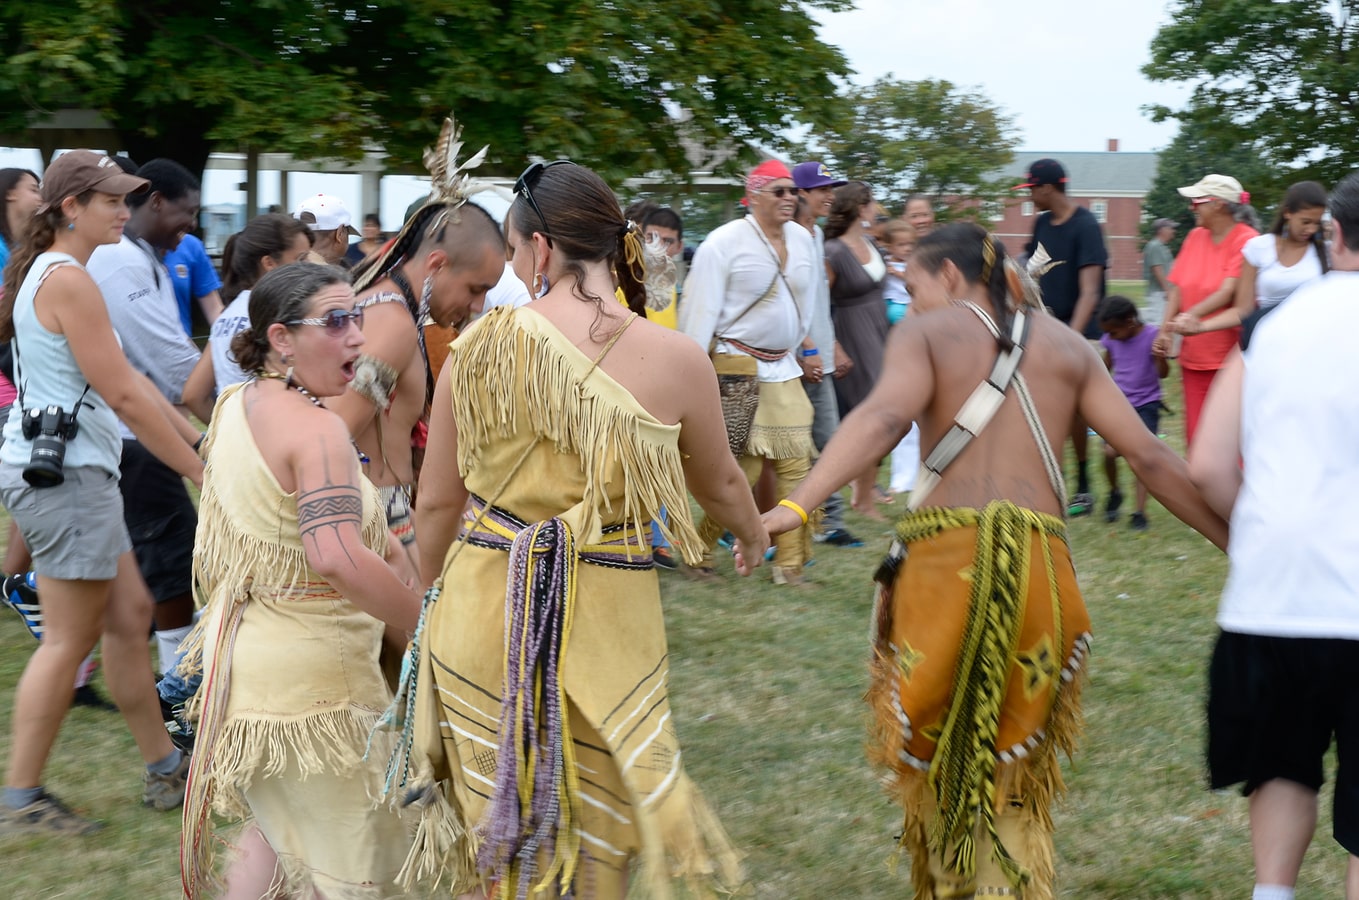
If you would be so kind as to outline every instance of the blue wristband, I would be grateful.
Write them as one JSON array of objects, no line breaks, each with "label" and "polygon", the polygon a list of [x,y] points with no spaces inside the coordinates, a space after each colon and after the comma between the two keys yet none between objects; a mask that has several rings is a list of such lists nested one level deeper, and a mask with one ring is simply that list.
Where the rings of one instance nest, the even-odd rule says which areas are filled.
[{"label": "blue wristband", "polygon": [[804,357],[810,357],[819,355],[819,349],[815,348],[809,349],[803,349],[800,354]]}]

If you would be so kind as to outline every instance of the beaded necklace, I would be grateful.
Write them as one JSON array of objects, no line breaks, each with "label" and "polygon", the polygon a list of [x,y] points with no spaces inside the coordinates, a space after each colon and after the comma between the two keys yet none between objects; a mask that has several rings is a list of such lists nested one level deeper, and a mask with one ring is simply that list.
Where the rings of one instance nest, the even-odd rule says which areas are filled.
[{"label": "beaded necklace", "polygon": [[[316,407],[326,409],[322,401],[301,384],[293,379],[291,373],[285,375],[270,371],[262,371],[259,377],[263,378],[282,381],[285,388],[295,390],[310,401]],[[362,465],[370,464],[370,457],[359,448],[356,442],[351,436],[351,444],[355,450]]]}]

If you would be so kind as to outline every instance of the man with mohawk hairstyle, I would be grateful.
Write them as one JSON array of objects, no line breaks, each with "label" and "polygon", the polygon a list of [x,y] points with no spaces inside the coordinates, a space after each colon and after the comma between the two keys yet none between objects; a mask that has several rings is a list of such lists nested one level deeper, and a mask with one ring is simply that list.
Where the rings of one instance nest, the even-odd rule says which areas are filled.
[{"label": "man with mohawk hairstyle", "polygon": [[365,350],[348,391],[328,404],[344,419],[365,461],[365,472],[381,491],[389,524],[415,562],[413,523],[409,514],[415,473],[411,440],[427,407],[435,374],[429,368],[422,327],[430,320],[444,327],[459,327],[481,309],[487,292],[501,277],[504,267],[504,244],[500,229],[488,213],[466,199],[484,186],[472,183],[466,174],[483,161],[487,147],[459,166],[460,128],[447,117],[436,146],[426,150],[424,161],[432,177],[431,191],[423,206],[411,217],[388,248],[356,267],[353,274],[359,308],[364,309]]}]

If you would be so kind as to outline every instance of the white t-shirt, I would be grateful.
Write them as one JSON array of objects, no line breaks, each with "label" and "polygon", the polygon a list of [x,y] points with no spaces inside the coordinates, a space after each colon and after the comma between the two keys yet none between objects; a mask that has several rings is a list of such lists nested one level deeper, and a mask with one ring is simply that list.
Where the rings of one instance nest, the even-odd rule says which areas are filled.
[{"label": "white t-shirt", "polygon": [[488,290],[483,306],[482,315],[499,306],[508,305],[518,308],[532,301],[532,297],[523,283],[514,273],[511,264],[507,262],[498,283]]},{"label": "white t-shirt", "polygon": [[[98,246],[85,267],[97,283],[105,301],[113,327],[121,340],[124,352],[132,367],[146,375],[172,404],[180,403],[185,382],[200,358],[199,350],[183,329],[170,272],[149,245],[124,235],[117,244]],[[125,439],[135,437],[123,422],[119,424]]]},{"label": "white t-shirt", "polygon": [[1345,321],[1359,298],[1359,272],[1332,272],[1301,288],[1260,323],[1245,354],[1241,433],[1244,480],[1231,517],[1230,568],[1217,623],[1226,631],[1277,636],[1359,639],[1359,518],[1349,513],[1359,497],[1359,360],[1350,331],[1332,324]]},{"label": "white t-shirt", "polygon": [[248,380],[249,376],[238,366],[230,354],[230,345],[235,335],[249,327],[248,303],[251,291],[247,289],[240,292],[216,319],[210,330],[209,349],[212,355],[216,390],[219,395],[229,386]]},{"label": "white t-shirt", "polygon": [[1280,265],[1277,253],[1278,237],[1271,233],[1265,233],[1252,238],[1244,244],[1242,250],[1243,258],[1256,269],[1255,289],[1258,306],[1263,309],[1273,306],[1292,295],[1300,286],[1323,275],[1321,265],[1315,247],[1309,247],[1300,260],[1291,266]]}]

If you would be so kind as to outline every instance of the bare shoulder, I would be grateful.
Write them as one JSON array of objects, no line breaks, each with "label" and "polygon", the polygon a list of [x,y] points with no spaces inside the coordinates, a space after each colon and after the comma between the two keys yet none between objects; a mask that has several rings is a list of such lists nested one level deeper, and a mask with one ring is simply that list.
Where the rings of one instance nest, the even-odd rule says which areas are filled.
[{"label": "bare shoulder", "polygon": [[657,363],[663,366],[681,367],[710,366],[707,353],[694,339],[683,333],[649,321],[643,320],[634,323],[630,330],[634,330],[639,339],[639,350],[646,356],[654,356]]}]

